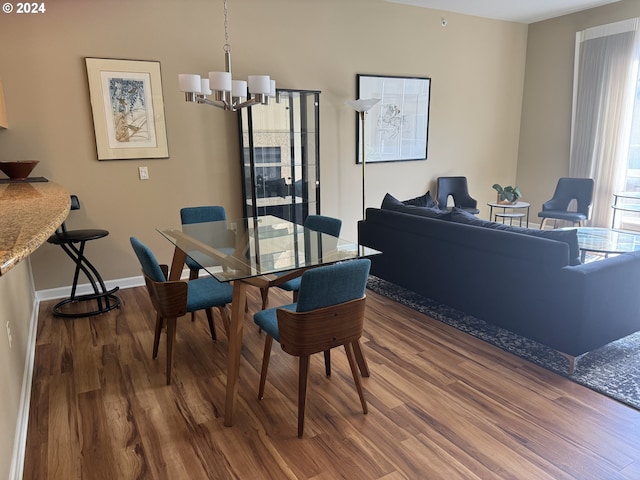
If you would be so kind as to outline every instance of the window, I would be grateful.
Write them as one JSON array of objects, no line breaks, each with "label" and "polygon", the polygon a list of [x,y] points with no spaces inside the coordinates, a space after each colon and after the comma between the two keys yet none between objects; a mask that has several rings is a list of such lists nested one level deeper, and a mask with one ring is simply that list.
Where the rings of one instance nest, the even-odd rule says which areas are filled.
[{"label": "window", "polygon": [[[624,187],[625,192],[636,192],[640,193],[640,75],[636,87],[636,88],[630,139],[627,161],[627,166]],[[619,212],[621,218],[620,227],[635,230],[640,230],[640,213],[624,211]],[[640,204],[640,200],[632,203]]]}]

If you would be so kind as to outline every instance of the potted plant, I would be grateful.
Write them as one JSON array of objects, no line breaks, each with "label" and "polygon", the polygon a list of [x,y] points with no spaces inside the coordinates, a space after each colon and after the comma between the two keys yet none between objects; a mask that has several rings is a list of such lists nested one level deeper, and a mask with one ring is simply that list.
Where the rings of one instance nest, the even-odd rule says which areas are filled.
[{"label": "potted plant", "polygon": [[505,186],[504,188],[498,184],[494,184],[492,188],[497,191],[497,203],[502,204],[512,204],[517,203],[518,199],[522,197],[522,194],[518,186]]}]

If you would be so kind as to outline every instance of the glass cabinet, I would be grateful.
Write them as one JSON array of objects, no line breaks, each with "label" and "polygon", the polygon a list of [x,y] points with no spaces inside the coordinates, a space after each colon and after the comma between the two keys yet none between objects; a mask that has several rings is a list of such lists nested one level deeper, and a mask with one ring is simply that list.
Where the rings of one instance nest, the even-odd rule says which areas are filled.
[{"label": "glass cabinet", "polygon": [[243,197],[244,217],[273,215],[302,225],[309,214],[318,214],[320,210],[319,157],[319,91],[278,89],[275,98],[270,98],[270,105],[259,105],[240,110],[238,115],[240,130],[240,155],[242,163]]}]

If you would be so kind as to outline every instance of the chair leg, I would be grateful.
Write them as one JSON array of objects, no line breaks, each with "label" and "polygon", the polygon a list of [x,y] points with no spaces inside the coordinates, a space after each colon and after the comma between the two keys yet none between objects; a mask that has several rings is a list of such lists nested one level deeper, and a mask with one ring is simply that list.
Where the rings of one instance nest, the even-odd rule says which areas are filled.
[{"label": "chair leg", "polygon": [[298,297],[299,293],[298,290],[294,290],[293,293],[293,302],[296,303],[298,302]]},{"label": "chair leg", "polygon": [[[190,269],[189,280],[193,280],[199,278],[199,269]],[[195,321],[195,311],[193,312],[191,312],[191,320],[192,322]]]},{"label": "chair leg", "polygon": [[219,306],[217,307],[220,313],[223,325],[227,338],[229,338],[229,334],[230,322],[226,307],[226,305],[222,305],[224,306]]},{"label": "chair leg", "polygon": [[370,375],[368,364],[364,355],[361,345],[358,340],[353,343],[353,348],[357,364],[358,364],[360,371],[362,377],[369,377]]},{"label": "chair leg", "polygon": [[330,377],[331,373],[331,363],[330,350],[325,350],[324,352],[325,368],[325,372],[327,377]]},{"label": "chair leg", "polygon": [[166,353],[167,357],[166,380],[167,385],[171,385],[171,378],[173,358],[174,348],[174,344],[176,332],[176,323],[177,319],[175,317],[167,319],[167,351]]},{"label": "chair leg", "polygon": [[210,330],[212,338],[212,339],[215,343],[217,340],[214,323],[213,316],[212,308],[207,308],[205,310]]},{"label": "chair leg", "polygon": [[347,356],[358,394],[359,395],[364,415],[368,413],[367,403],[364,397],[364,393],[362,387],[361,382],[354,355],[353,350],[353,343],[346,343],[344,345]]},{"label": "chair leg", "polygon": [[548,219],[548,218],[544,217],[540,225],[540,229],[543,230]]},{"label": "chair leg", "polygon": [[154,338],[153,350],[153,354],[152,358],[157,358],[158,351],[160,338],[163,326],[164,326],[164,320],[158,313],[156,317],[156,322]]},{"label": "chair leg", "polygon": [[[269,287],[262,287],[261,289],[260,287],[262,303],[261,309],[264,310],[267,308],[269,301],[268,302]],[[261,333],[263,329],[259,328],[259,333]],[[248,311],[248,305],[247,303],[246,311]]]},{"label": "chair leg", "polygon": [[271,348],[273,339],[270,335],[265,335],[265,341],[263,357],[258,396],[258,400],[263,398],[266,380],[266,377],[269,364]]},{"label": "chair leg", "polygon": [[299,368],[298,403],[298,438],[301,438],[303,435],[306,400],[306,394],[309,364],[310,357],[308,355],[299,357]]},{"label": "chair leg", "polygon": [[264,310],[267,308],[269,302],[268,299],[269,291],[269,287],[262,287],[264,288],[260,288],[261,293],[262,305],[261,309]]}]

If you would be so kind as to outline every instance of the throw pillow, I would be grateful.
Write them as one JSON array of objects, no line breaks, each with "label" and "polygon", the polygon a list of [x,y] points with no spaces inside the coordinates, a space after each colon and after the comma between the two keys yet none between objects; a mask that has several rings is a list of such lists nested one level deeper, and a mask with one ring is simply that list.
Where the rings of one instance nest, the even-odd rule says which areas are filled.
[{"label": "throw pillow", "polygon": [[489,220],[485,220],[474,215],[460,208],[454,207],[451,212],[451,219],[453,222],[466,224],[476,226],[501,230],[506,230],[510,227],[501,223],[495,222]]},{"label": "throw pillow", "polygon": [[411,199],[401,202],[406,205],[412,205],[420,207],[438,208],[438,206],[434,199],[430,196],[430,191],[427,191],[424,195]]},{"label": "throw pillow", "polygon": [[383,199],[381,207],[383,209],[388,209],[392,210],[398,207],[404,206],[403,205],[403,203],[388,193],[387,193]]},{"label": "throw pillow", "polygon": [[451,216],[450,212],[443,211],[437,208],[423,207],[412,205],[406,205],[388,193],[387,193],[384,198],[380,209],[385,209],[421,216],[445,220],[449,220]]},{"label": "throw pillow", "polygon": [[402,207],[393,210],[398,211],[404,213],[412,214],[418,216],[443,220],[447,221],[451,219],[451,212],[441,210],[438,208],[420,207],[412,205],[402,205]]}]

